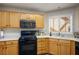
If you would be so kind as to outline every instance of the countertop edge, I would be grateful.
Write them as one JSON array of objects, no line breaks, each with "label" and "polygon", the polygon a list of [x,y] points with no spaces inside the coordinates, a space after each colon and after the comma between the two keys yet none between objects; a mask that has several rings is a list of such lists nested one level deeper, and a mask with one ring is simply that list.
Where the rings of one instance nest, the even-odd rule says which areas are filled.
[{"label": "countertop edge", "polygon": [[[50,36],[37,36],[38,39],[43,38],[47,38],[52,39],[53,38],[66,40],[71,40],[79,42],[79,39],[77,38],[72,38],[62,37]],[[15,40],[19,40],[19,38],[3,38],[5,39],[0,39],[0,41],[6,41]]]}]

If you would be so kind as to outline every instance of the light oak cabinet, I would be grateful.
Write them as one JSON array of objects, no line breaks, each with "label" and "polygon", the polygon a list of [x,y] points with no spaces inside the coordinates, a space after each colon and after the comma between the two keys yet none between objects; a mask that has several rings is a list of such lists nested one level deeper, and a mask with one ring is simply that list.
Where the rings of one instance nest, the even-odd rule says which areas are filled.
[{"label": "light oak cabinet", "polygon": [[28,14],[22,13],[21,15],[21,19],[28,20],[34,20],[34,17],[36,17],[32,14]]},{"label": "light oak cabinet", "polygon": [[1,41],[0,44],[0,55],[18,55],[18,41],[16,40],[12,41],[14,40],[10,41]]},{"label": "light oak cabinet", "polygon": [[0,22],[0,28],[15,28],[13,27],[18,28],[20,27],[20,13],[13,12],[1,11],[0,12],[0,19],[1,17]]},{"label": "light oak cabinet", "polygon": [[18,45],[18,41],[16,40],[12,41],[6,41],[6,55],[18,55],[18,50],[19,52]]},{"label": "light oak cabinet", "polygon": [[70,41],[68,40],[59,40],[59,42],[58,46],[60,47],[59,51],[59,55],[70,55]]},{"label": "light oak cabinet", "polygon": [[10,12],[10,27],[15,28],[20,28],[20,25],[21,13],[14,12]]},{"label": "light oak cabinet", "polygon": [[[72,49],[71,45],[71,41],[70,40],[66,40],[56,39],[49,39],[49,53],[55,55],[70,55],[71,53],[71,49]],[[74,45],[74,47],[75,47],[75,46]],[[73,51],[74,51],[74,50],[73,49]]]},{"label": "light oak cabinet", "polygon": [[55,55],[59,54],[58,53],[58,40],[56,39],[49,39],[49,53]]},{"label": "light oak cabinet", "polygon": [[70,44],[71,50],[71,55],[75,55],[75,41],[71,41],[71,46]]},{"label": "light oak cabinet", "polygon": [[44,16],[40,15],[35,15],[36,24],[36,28],[44,28]]},{"label": "light oak cabinet", "polygon": [[0,42],[0,55],[5,55],[5,42],[1,41]]},{"label": "light oak cabinet", "polygon": [[9,20],[10,20],[9,16],[9,12],[4,11],[0,11],[0,28],[10,27],[9,26]]},{"label": "light oak cabinet", "polygon": [[37,54],[44,54],[48,53],[48,44],[47,46],[48,42],[47,39],[43,38],[41,38],[37,40]]},{"label": "light oak cabinet", "polygon": [[0,11],[0,28],[20,28],[20,20],[35,20],[36,22],[36,28],[44,28],[44,16],[42,15],[36,14],[38,15],[32,14],[28,14],[17,12],[12,12],[4,11]]},{"label": "light oak cabinet", "polygon": [[1,15],[2,17],[1,12],[0,10],[0,27],[1,29],[2,21],[1,19],[2,19]]},{"label": "light oak cabinet", "polygon": [[51,39],[47,38],[41,38],[37,40],[37,54],[46,54],[46,53],[54,55],[75,55],[75,41],[71,40],[60,39],[52,38]]}]

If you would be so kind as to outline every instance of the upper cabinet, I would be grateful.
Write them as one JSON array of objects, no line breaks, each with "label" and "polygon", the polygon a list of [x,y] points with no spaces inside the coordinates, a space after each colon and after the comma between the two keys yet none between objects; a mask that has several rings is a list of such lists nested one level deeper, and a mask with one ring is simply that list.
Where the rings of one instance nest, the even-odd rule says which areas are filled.
[{"label": "upper cabinet", "polygon": [[10,16],[9,12],[6,12],[0,11],[0,28],[9,27],[9,23],[10,17],[8,16]]},{"label": "upper cabinet", "polygon": [[35,15],[36,24],[36,28],[44,28],[44,16],[40,15]]},{"label": "upper cabinet", "polygon": [[44,28],[44,16],[43,15],[33,14],[28,14],[17,12],[10,12],[4,11],[0,11],[0,28],[20,28],[20,20],[35,20],[36,22],[36,28]]},{"label": "upper cabinet", "polygon": [[34,20],[34,15],[30,14],[28,14],[22,13],[21,15],[21,19],[30,20]]},{"label": "upper cabinet", "polygon": [[14,12],[10,12],[10,27],[16,28],[20,28],[20,25],[21,13]]},{"label": "upper cabinet", "polygon": [[2,21],[2,14],[1,16],[2,13],[0,11],[0,27],[1,29]]},{"label": "upper cabinet", "polygon": [[72,28],[71,27],[72,23],[71,25],[72,17],[73,16],[67,15],[63,16],[52,16],[49,22],[50,32],[72,32],[72,29],[71,31]]}]

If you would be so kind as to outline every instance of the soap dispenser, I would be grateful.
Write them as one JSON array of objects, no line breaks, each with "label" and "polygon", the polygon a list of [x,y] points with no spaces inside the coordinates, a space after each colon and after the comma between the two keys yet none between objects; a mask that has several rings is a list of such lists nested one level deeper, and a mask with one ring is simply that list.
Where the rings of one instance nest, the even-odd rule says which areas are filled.
[{"label": "soap dispenser", "polygon": [[0,31],[0,38],[4,38],[4,32],[2,28]]},{"label": "soap dispenser", "polygon": [[50,36],[52,36],[52,33],[50,31]]}]

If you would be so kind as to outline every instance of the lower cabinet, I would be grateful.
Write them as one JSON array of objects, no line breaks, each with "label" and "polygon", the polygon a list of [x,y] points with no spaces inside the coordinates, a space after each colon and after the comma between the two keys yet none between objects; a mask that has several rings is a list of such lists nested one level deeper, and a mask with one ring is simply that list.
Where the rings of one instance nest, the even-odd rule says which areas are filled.
[{"label": "lower cabinet", "polygon": [[5,42],[1,41],[0,42],[0,55],[5,55]]},{"label": "lower cabinet", "polygon": [[6,55],[18,55],[18,49],[16,45],[8,45],[6,48]]},{"label": "lower cabinet", "polygon": [[18,55],[18,40],[13,40],[15,41],[10,40],[12,41],[4,41],[0,42],[0,55]]},{"label": "lower cabinet", "polygon": [[[45,38],[39,38],[37,41],[37,54],[40,55],[46,54],[59,55],[75,55],[75,41],[70,40],[66,40],[62,39],[64,40],[60,39],[55,39],[51,38],[53,39]],[[11,40],[9,41],[0,41],[0,55],[18,55],[19,52],[18,47],[18,40]]]},{"label": "lower cabinet", "polygon": [[48,53],[48,40],[49,39],[41,38],[37,40],[37,54],[44,54]]},{"label": "lower cabinet", "polygon": [[71,41],[71,47],[70,45],[71,49],[71,55],[75,55],[75,41]]},{"label": "lower cabinet", "polygon": [[59,55],[70,55],[70,41],[68,40],[59,40],[59,45],[58,43],[59,49]]},{"label": "lower cabinet", "polygon": [[37,54],[46,54],[47,53],[53,55],[75,55],[75,41],[62,39],[55,39],[57,38],[53,39],[54,38],[51,39],[47,38],[49,39],[45,38],[41,38],[37,40]]},{"label": "lower cabinet", "polygon": [[49,39],[49,49],[48,53],[50,54],[57,55],[58,53],[58,40],[56,39]]},{"label": "lower cabinet", "polygon": [[75,41],[68,40],[56,39],[49,39],[49,51],[48,49],[49,53],[49,54],[56,55],[75,55]]}]

